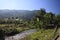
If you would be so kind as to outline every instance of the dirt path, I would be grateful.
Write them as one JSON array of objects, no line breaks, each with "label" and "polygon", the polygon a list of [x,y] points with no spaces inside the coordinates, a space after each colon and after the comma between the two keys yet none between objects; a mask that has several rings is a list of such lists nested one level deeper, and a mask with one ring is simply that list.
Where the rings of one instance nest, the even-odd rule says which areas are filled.
[{"label": "dirt path", "polygon": [[32,29],[30,30],[24,31],[16,35],[8,37],[5,37],[5,40],[18,40],[22,38],[26,37],[26,35],[28,35],[37,31],[36,29]]},{"label": "dirt path", "polygon": [[60,36],[59,36],[57,40],[60,40]]},{"label": "dirt path", "polygon": [[60,27],[58,30],[59,38],[58,36],[57,40],[60,40]]}]

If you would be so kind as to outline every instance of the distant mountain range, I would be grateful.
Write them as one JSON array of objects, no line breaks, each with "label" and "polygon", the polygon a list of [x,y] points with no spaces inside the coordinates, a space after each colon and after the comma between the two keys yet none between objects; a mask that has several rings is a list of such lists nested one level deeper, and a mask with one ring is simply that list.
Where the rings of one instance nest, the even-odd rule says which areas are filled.
[{"label": "distant mountain range", "polygon": [[0,10],[0,18],[4,18],[15,17],[24,18],[31,19],[34,15],[35,17],[35,13],[38,11],[36,10],[32,11],[26,10]]}]

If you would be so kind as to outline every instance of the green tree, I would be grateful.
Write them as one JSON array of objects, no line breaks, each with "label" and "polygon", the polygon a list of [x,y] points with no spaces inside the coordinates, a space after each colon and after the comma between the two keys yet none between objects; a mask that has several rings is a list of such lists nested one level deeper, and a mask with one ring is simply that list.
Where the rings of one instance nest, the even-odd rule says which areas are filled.
[{"label": "green tree", "polygon": [[44,20],[48,25],[48,23],[52,23],[55,19],[54,20],[55,16],[51,11],[50,13],[46,13],[44,16]]},{"label": "green tree", "polygon": [[60,14],[59,14],[57,15],[56,16],[56,23],[54,23],[58,26],[60,26]]},{"label": "green tree", "polygon": [[37,10],[36,15],[34,19],[34,24],[35,24],[37,28],[43,28],[44,25],[43,24],[44,16],[46,13],[45,9],[41,8],[43,9]]},{"label": "green tree", "polygon": [[50,28],[55,28],[51,26],[55,26],[54,25],[55,23],[55,15],[51,12],[48,13],[47,12],[44,16],[44,22],[45,26],[50,26],[50,27],[47,27],[49,28],[52,27]]},{"label": "green tree", "polygon": [[43,9],[38,10],[36,14],[36,18],[37,17],[40,19],[44,18],[43,17],[46,13],[45,9],[41,8]]}]

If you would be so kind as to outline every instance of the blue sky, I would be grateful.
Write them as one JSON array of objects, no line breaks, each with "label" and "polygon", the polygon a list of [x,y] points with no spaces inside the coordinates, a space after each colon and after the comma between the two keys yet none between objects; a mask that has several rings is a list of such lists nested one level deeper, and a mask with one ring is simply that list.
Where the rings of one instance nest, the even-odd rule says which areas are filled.
[{"label": "blue sky", "polygon": [[37,10],[41,8],[45,8],[48,12],[51,11],[55,13],[60,13],[60,0],[0,0],[0,9],[4,9],[17,10]]}]

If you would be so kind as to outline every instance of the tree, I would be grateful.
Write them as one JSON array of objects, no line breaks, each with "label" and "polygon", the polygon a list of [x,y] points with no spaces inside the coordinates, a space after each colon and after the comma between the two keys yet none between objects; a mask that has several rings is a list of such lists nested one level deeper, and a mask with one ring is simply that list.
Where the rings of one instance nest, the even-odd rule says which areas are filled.
[{"label": "tree", "polygon": [[15,18],[18,19],[18,17]]},{"label": "tree", "polygon": [[60,14],[56,15],[56,23],[54,23],[58,25],[56,26],[60,26]]},{"label": "tree", "polygon": [[45,9],[41,8],[40,10],[37,10],[36,14],[33,20],[35,21],[36,24],[37,18],[40,20],[43,20],[43,17],[46,13]]},{"label": "tree", "polygon": [[[44,22],[45,26],[50,26],[46,28],[53,28],[54,28],[55,20],[55,15],[51,12],[47,13],[44,15]],[[54,27],[52,27],[52,26],[53,26]]]},{"label": "tree", "polygon": [[44,25],[43,24],[44,16],[46,13],[45,9],[42,8],[41,10],[37,10],[36,15],[34,18],[34,24],[35,24],[37,28],[43,28]]},{"label": "tree", "polygon": [[45,9],[41,9],[37,11],[36,16],[37,17],[40,19],[44,18],[43,17],[46,13]]},{"label": "tree", "polygon": [[55,15],[51,12],[47,13],[44,15],[44,20],[47,24],[50,23],[54,23],[52,22],[56,19],[54,19]]},{"label": "tree", "polygon": [[0,40],[4,40],[5,39],[4,36],[5,38],[5,33],[3,29],[1,27],[0,30]]},{"label": "tree", "polygon": [[13,19],[14,19],[14,17],[10,17]]}]

